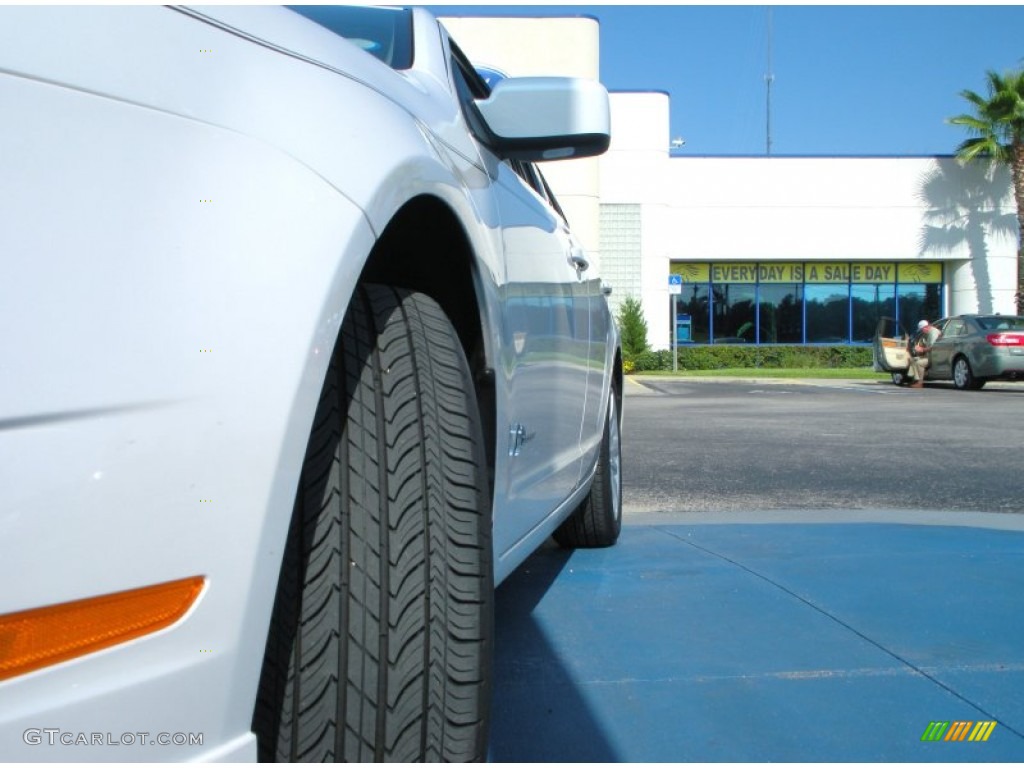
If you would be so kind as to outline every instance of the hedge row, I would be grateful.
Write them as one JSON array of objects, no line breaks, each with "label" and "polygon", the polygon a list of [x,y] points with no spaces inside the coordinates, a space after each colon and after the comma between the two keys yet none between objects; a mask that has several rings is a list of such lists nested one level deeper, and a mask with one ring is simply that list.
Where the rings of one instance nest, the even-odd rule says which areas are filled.
[{"label": "hedge row", "polygon": [[[713,370],[729,368],[844,368],[870,367],[872,363],[872,348],[860,346],[792,346],[786,345],[764,346],[714,345],[710,346],[681,346],[678,350],[678,369],[683,370]],[[672,350],[657,350],[624,356],[624,365],[628,372],[672,370]]]}]

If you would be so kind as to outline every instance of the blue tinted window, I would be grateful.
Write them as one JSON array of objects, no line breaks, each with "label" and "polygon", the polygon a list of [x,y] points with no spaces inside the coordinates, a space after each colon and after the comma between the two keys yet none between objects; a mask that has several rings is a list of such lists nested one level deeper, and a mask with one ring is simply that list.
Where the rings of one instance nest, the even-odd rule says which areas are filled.
[{"label": "blue tinted window", "polygon": [[851,287],[852,317],[853,323],[853,342],[858,343],[870,343],[873,339],[878,324],[882,317],[896,317],[896,289],[893,283],[879,283],[877,284],[856,284]]},{"label": "blue tinted window", "polygon": [[786,343],[802,344],[803,318],[802,284],[762,284],[759,288],[759,342],[763,344]]},{"label": "blue tinted window", "polygon": [[737,283],[713,284],[713,343],[751,343],[755,341],[755,313],[756,293],[755,284]]},{"label": "blue tinted window", "polygon": [[806,342],[811,343],[848,343],[850,339],[849,321],[850,294],[848,285],[838,285],[823,284],[805,286],[806,317]]},{"label": "blue tinted window", "polygon": [[506,74],[496,69],[478,66],[474,68],[479,77],[486,83],[489,88],[493,89],[496,84],[502,80],[508,77]]},{"label": "blue tinted window", "polygon": [[675,307],[677,322],[677,339],[679,335],[679,326],[684,327],[683,336],[688,334],[689,338],[681,340],[696,343],[709,343],[710,339],[709,309],[710,305],[710,291],[707,282],[697,284],[685,284],[681,294],[675,298]]}]

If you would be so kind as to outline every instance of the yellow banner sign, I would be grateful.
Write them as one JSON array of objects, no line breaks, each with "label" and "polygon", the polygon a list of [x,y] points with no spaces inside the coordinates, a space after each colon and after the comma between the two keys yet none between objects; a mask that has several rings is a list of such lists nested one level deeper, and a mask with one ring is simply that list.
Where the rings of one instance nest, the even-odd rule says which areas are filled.
[{"label": "yellow banner sign", "polygon": [[681,275],[683,283],[706,283],[710,280],[715,283],[850,283],[942,283],[942,265],[938,262],[804,262],[718,263],[676,261],[670,264],[670,274]]},{"label": "yellow banner sign", "polygon": [[683,283],[704,283],[708,282],[710,275],[710,265],[706,263],[676,262],[670,263],[670,274],[681,275]]},{"label": "yellow banner sign", "polygon": [[716,283],[755,283],[757,280],[758,264],[748,263],[746,264],[740,263],[734,264],[716,264],[712,265],[711,273],[712,281]]},{"label": "yellow banner sign", "polygon": [[898,264],[898,280],[902,283],[938,283],[942,281],[942,264],[939,262],[912,262]]},{"label": "yellow banner sign", "polygon": [[844,283],[849,282],[850,274],[850,264],[845,262],[810,262],[805,264],[804,275],[807,283]]},{"label": "yellow banner sign", "polygon": [[758,281],[761,283],[798,283],[803,281],[804,269],[804,265],[800,263],[769,263],[760,263],[758,266]]},{"label": "yellow banner sign", "polygon": [[894,283],[896,279],[896,264],[889,262],[862,262],[860,263],[852,263],[850,267],[852,283]]}]

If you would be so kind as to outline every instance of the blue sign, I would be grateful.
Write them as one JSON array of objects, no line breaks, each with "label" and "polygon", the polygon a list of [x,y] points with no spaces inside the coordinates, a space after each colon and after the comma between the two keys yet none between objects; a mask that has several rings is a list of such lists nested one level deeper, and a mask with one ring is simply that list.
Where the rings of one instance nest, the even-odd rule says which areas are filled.
[{"label": "blue sign", "polygon": [[677,285],[682,286],[682,275],[674,274],[670,274],[668,278],[670,286]]}]

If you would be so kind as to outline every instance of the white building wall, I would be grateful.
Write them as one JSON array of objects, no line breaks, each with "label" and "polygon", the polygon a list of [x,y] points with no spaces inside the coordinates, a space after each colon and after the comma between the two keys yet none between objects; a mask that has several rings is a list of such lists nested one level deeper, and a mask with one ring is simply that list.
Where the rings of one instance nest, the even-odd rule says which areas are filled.
[{"label": "white building wall", "polygon": [[[670,160],[665,196],[669,226],[657,229],[649,248],[668,253],[671,260],[712,261],[940,261],[945,263],[945,312],[1015,312],[1016,240],[1011,234],[999,234],[996,223],[1012,217],[1013,201],[1006,173],[985,181],[985,168],[960,166],[953,158],[845,158],[823,157],[791,158],[676,158]],[[666,346],[671,342],[667,322],[650,335],[652,344]],[[651,285],[646,300],[665,305],[666,289]],[[603,172],[613,179],[616,173],[604,167]]]},{"label": "white building wall", "polygon": [[722,259],[860,259],[969,258],[966,242],[943,254],[921,252],[921,237],[929,204],[921,196],[922,179],[938,167],[935,158],[681,158],[673,159],[670,170],[671,206],[679,212],[687,235],[674,249],[674,256],[681,258]]},{"label": "white building wall", "polygon": [[[1015,313],[1016,245],[1009,173],[988,174],[983,167],[962,168],[951,158],[755,157],[669,157],[669,95],[657,92],[612,93],[612,144],[602,158],[544,163],[542,169],[596,268],[600,270],[600,203],[639,205],[641,218],[638,268],[650,343],[656,348],[669,347],[668,273],[672,260],[703,262],[824,261],[943,262],[945,266],[944,311]],[[516,76],[555,75],[599,78],[599,27],[593,18],[448,18],[441,20],[473,62]],[[613,306],[626,297],[622,289],[613,293]],[[616,260],[628,250],[618,238]],[[999,222],[1007,226],[1005,236],[997,233]]]},{"label": "white building wall", "polygon": [[[670,315],[667,288],[671,238],[666,236],[672,229],[666,185],[669,166],[669,96],[662,92],[611,93],[612,115],[612,139],[608,152],[601,158],[600,199],[601,204],[630,203],[639,204],[641,213],[640,261],[637,265],[640,277],[641,295],[633,297],[640,299],[649,331],[648,340],[653,343],[660,330],[667,340]],[[615,309],[626,296],[620,287],[613,284],[612,304]]]},{"label": "white building wall", "polygon": [[984,167],[963,168],[952,158],[754,157],[669,157],[668,98],[665,94],[616,94],[612,95],[613,146],[601,160],[601,201],[607,203],[639,202],[642,206],[643,304],[653,348],[669,347],[670,307],[667,283],[670,261],[722,262],[733,261],[939,261],[945,263],[945,310],[950,313],[980,311],[1015,313],[1016,239],[998,235],[996,221],[1012,219],[1013,203],[1007,173],[987,176]]}]

